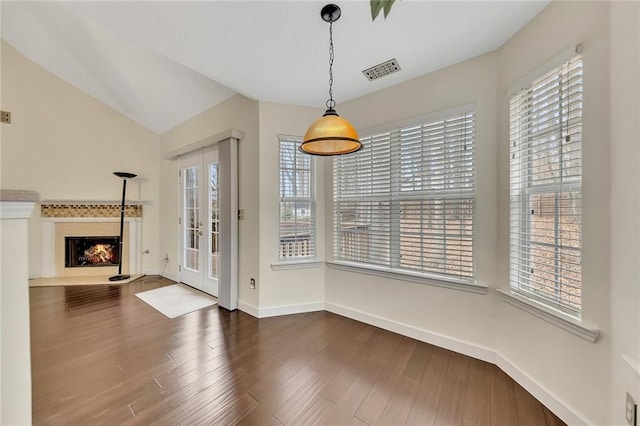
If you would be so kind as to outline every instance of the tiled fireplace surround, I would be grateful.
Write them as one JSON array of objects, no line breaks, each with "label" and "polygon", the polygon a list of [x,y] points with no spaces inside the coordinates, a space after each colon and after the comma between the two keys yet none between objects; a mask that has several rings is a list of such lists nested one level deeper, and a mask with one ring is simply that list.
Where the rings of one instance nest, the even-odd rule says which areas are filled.
[{"label": "tiled fireplace surround", "polygon": [[[42,201],[41,206],[42,236],[42,277],[106,275],[112,275],[117,273],[117,267],[80,268],[66,268],[64,264],[64,240],[66,236],[119,236],[120,210],[120,204],[115,202],[70,202]],[[141,273],[142,221],[142,204],[128,201],[125,210],[124,245],[122,267],[123,273],[136,274]]]}]

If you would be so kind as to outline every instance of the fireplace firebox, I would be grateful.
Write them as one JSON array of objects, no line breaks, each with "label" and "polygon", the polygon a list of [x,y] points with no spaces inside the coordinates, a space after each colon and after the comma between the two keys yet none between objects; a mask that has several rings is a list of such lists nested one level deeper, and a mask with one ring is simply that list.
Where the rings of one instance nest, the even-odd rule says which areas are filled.
[{"label": "fireplace firebox", "polygon": [[69,268],[82,267],[93,267],[114,266],[118,265],[119,236],[73,236],[71,237],[65,237],[65,267]]}]

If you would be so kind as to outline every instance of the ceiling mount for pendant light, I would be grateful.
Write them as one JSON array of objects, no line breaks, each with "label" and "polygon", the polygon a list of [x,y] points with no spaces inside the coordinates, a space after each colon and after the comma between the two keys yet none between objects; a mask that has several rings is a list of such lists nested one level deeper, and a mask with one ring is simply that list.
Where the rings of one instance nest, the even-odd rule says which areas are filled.
[{"label": "ceiling mount for pendant light", "polygon": [[314,155],[328,156],[346,154],[358,151],[362,148],[357,132],[351,123],[337,114],[332,90],[333,80],[333,65],[334,55],[332,31],[332,24],[341,17],[341,9],[336,4],[328,4],[321,9],[321,16],[324,21],[329,23],[329,98],[326,103],[327,111],[311,125],[304,136],[300,149],[303,152]]}]

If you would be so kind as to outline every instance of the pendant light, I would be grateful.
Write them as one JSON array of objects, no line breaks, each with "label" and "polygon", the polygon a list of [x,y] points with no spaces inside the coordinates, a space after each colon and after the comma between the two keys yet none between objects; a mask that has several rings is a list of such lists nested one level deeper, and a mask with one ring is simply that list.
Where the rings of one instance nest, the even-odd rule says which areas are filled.
[{"label": "pendant light", "polygon": [[321,9],[321,16],[324,21],[329,23],[329,98],[326,103],[327,111],[311,125],[304,136],[300,149],[302,152],[314,155],[327,156],[346,154],[359,151],[362,147],[358,134],[351,123],[338,115],[335,109],[336,102],[334,101],[332,92],[334,51],[332,33],[332,24],[341,17],[341,9],[336,4],[328,4]]}]

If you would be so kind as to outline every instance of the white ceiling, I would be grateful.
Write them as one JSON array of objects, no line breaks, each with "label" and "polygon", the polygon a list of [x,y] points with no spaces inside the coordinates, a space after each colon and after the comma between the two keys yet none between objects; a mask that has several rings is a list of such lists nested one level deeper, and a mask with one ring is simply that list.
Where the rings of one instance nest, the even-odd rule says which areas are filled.
[{"label": "white ceiling", "polygon": [[[324,107],[328,88],[328,25],[318,16],[326,1],[220,1],[22,2],[2,1],[2,37],[24,55],[65,80],[157,133],[162,133],[239,92],[253,99],[300,105]],[[425,74],[498,48],[545,7],[549,1],[396,1],[387,20],[381,15],[372,22],[368,0],[341,2],[342,16],[334,25],[335,60],[334,67],[334,98],[340,103]],[[369,82],[360,71],[392,58],[397,59],[403,71]]]}]

